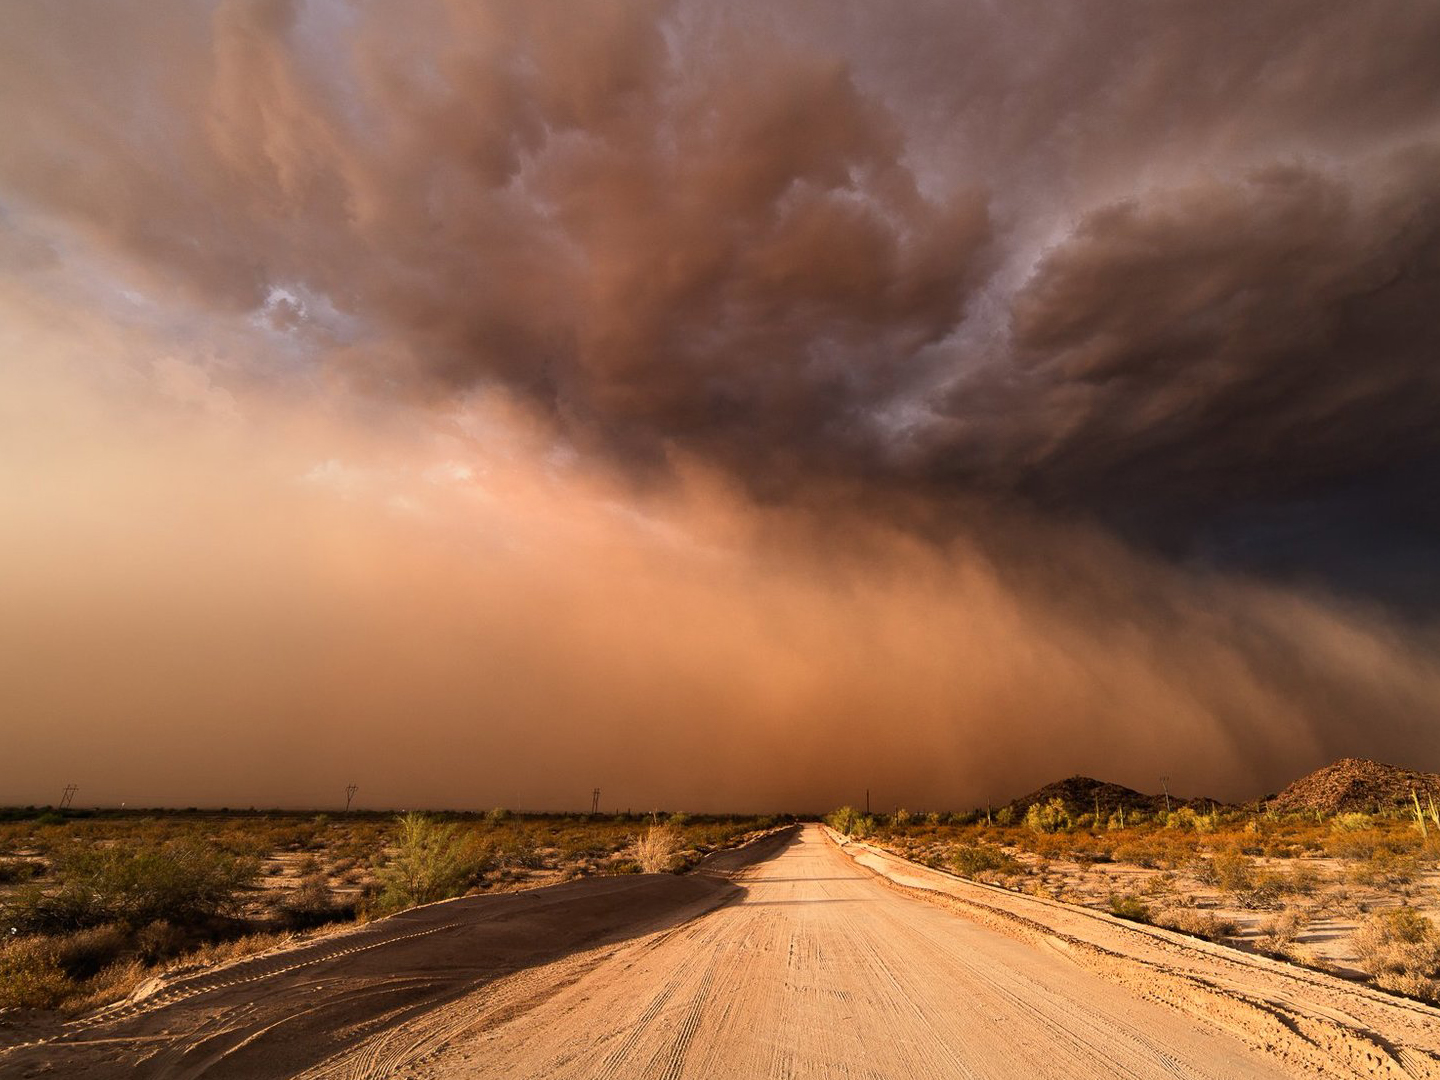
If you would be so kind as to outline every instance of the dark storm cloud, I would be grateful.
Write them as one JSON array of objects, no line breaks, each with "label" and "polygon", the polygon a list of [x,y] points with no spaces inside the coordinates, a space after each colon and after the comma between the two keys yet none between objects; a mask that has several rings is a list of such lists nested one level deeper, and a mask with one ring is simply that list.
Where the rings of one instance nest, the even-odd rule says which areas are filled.
[{"label": "dark storm cloud", "polygon": [[[945,409],[963,428],[973,393],[990,395],[986,406],[1009,417],[1002,430],[985,433],[997,443],[1013,439],[1005,471],[969,477],[974,483],[1007,482],[1048,502],[1116,507],[1141,499],[1169,512],[1214,509],[1267,498],[1312,495],[1317,487],[1434,453],[1440,382],[1431,359],[1440,347],[1440,187],[1440,152],[1427,149],[1368,164],[1375,176],[1336,176],[1302,165],[1278,165],[1104,207],[1085,215],[1064,242],[1048,252],[1013,300],[1006,387],[960,387]],[[966,468],[965,437],[948,440],[942,427],[934,451]]]},{"label": "dark storm cloud", "polygon": [[7,202],[55,214],[168,287],[226,309],[262,311],[277,287],[316,298],[338,318],[309,320],[318,355],[375,391],[440,396],[493,381],[525,394],[574,442],[629,463],[661,461],[672,446],[720,465],[769,495],[796,496],[821,479],[916,492],[940,503],[974,491],[1092,514],[1169,543],[1247,506],[1314,497],[1436,456],[1440,196],[1440,9],[1419,5],[1032,4],[735,6],[518,4],[351,7],[271,1],[180,8],[12,6],[4,12],[0,166]]}]

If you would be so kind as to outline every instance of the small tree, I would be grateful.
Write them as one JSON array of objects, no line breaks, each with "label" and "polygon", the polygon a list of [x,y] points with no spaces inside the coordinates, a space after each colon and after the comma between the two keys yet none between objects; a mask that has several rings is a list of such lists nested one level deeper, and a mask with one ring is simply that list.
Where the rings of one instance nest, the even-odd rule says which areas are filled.
[{"label": "small tree", "polygon": [[381,876],[383,888],[379,906],[385,910],[396,910],[460,895],[483,866],[483,859],[475,847],[459,834],[457,825],[441,823],[415,811],[399,816],[394,840],[396,849]]},{"label": "small tree", "polygon": [[839,808],[827,816],[827,824],[836,831],[847,836],[852,835],[861,817],[860,813],[853,807],[847,805]]},{"label": "small tree", "polygon": [[1026,826],[1035,832],[1050,833],[1069,828],[1072,823],[1072,818],[1063,800],[1057,797],[1043,804],[1037,803],[1031,805],[1026,814]]}]

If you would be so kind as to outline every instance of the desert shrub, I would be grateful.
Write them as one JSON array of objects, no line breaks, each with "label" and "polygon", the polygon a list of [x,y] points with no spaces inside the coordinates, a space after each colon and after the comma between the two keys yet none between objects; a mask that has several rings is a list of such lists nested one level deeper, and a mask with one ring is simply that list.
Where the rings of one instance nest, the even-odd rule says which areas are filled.
[{"label": "desert shrub", "polygon": [[312,874],[303,879],[298,886],[287,894],[278,907],[280,925],[293,930],[306,929],[332,922],[349,919],[355,916],[354,904],[341,904],[329,886],[325,874]]},{"label": "desert shrub", "polygon": [[1322,848],[1333,857],[1356,860],[1368,860],[1392,855],[1411,854],[1418,855],[1426,848],[1424,838],[1409,829],[1381,828],[1378,821],[1373,828],[1334,831],[1323,837]]},{"label": "desert shrub", "polygon": [[27,882],[43,875],[45,870],[44,864],[35,861],[23,859],[0,859],[0,884],[15,884]]},{"label": "desert shrub", "polygon": [[667,825],[653,825],[635,841],[636,859],[644,872],[651,873],[667,872],[672,869],[681,845],[681,835],[678,829]]},{"label": "desert shrub", "polygon": [[1347,869],[1347,877],[1355,883],[1371,885],[1378,884],[1398,885],[1412,883],[1421,871],[1420,858],[1415,854],[1381,847],[1377,847],[1369,857],[1361,860]]},{"label": "desert shrub", "polygon": [[1326,878],[1314,866],[1301,862],[1297,862],[1287,870],[1262,870],[1257,875],[1257,889],[1277,895],[1313,895]]},{"label": "desert shrub", "polygon": [[57,890],[44,891],[34,886],[20,892],[5,910],[10,925],[32,932],[61,932],[117,923],[136,928],[161,919],[175,923],[197,923],[235,909],[239,891],[253,883],[259,869],[254,860],[234,856],[198,840],[180,839],[157,845],[114,844],[103,847],[87,846],[56,857]]},{"label": "desert shrub", "polygon": [[67,1012],[76,1013],[106,1005],[127,997],[141,984],[148,974],[147,969],[135,959],[117,961],[90,978],[74,984],[74,990],[63,1004]]},{"label": "desert shrub", "polygon": [[1263,843],[1260,847],[1260,853],[1270,858],[1287,859],[1293,859],[1299,857],[1303,849],[1300,844],[1287,840],[1274,840]]},{"label": "desert shrub", "polygon": [[112,965],[130,948],[130,934],[118,926],[104,926],[77,931],[50,939],[49,944],[61,969],[70,980],[79,981],[91,978]]},{"label": "desert shrub", "polygon": [[836,809],[826,816],[826,822],[831,828],[845,836],[851,836],[862,815],[854,808],[847,805]]},{"label": "desert shrub", "polygon": [[1041,832],[1033,832],[1027,829],[1016,832],[1013,838],[1014,843],[1019,849],[1028,851],[1046,860],[1054,860],[1064,857],[1071,845],[1068,838],[1064,835]]},{"label": "desert shrub", "polygon": [[1146,868],[1157,868],[1165,859],[1165,849],[1153,840],[1137,838],[1116,845],[1112,851],[1112,859],[1116,862],[1126,863]]},{"label": "desert shrub", "polygon": [[143,968],[135,959],[123,957],[128,945],[128,934],[118,927],[97,927],[63,935],[15,937],[0,943],[0,1008],[43,1009],[87,1007],[113,1001],[129,992],[143,976]]},{"label": "desert shrub", "polygon": [[74,988],[60,966],[50,939],[40,937],[27,937],[0,941],[0,1008],[35,1009],[56,1008]]},{"label": "desert shrub", "polygon": [[1440,936],[1431,920],[1411,908],[1403,907],[1375,913],[1368,918],[1351,938],[1362,968],[1371,974],[1379,987],[1430,1001],[1440,1001]]},{"label": "desert shrub", "polygon": [[1359,830],[1371,828],[1373,820],[1370,814],[1359,812],[1338,813],[1331,821],[1331,828],[1338,832],[1353,832]]},{"label": "desert shrub", "polygon": [[162,920],[148,925],[135,932],[131,940],[131,945],[138,959],[147,964],[153,965],[180,954],[190,942],[190,936],[182,929]]},{"label": "desert shrub", "polygon": [[1080,865],[1085,866],[1097,863],[1109,863],[1113,861],[1114,844],[1087,834],[1079,834],[1070,837],[1065,849],[1070,859]]},{"label": "desert shrub", "polygon": [[511,819],[511,813],[507,808],[501,807],[496,807],[487,812],[485,816],[488,823],[492,825],[497,825],[502,824]]},{"label": "desert shrub", "polygon": [[1144,883],[1143,888],[1145,895],[1157,898],[1174,895],[1176,891],[1176,885],[1177,879],[1175,874],[1167,871],[1150,876]]},{"label": "desert shrub", "polygon": [[1017,860],[1007,852],[988,844],[961,844],[951,848],[947,860],[951,868],[959,875],[973,878],[988,874],[993,875],[1008,875],[1018,872],[1021,868]]},{"label": "desert shrub", "polygon": [[1164,827],[1173,830],[1193,830],[1197,828],[1198,817],[1193,809],[1189,807],[1182,807],[1164,815]]},{"label": "desert shrub", "polygon": [[1238,850],[1229,850],[1218,853],[1210,860],[1203,877],[1224,892],[1233,893],[1243,893],[1253,890],[1256,882],[1254,864],[1250,858]]},{"label": "desert shrub", "polygon": [[1211,912],[1198,910],[1191,908],[1175,908],[1162,914],[1154,920],[1156,925],[1211,941],[1220,941],[1237,935],[1239,931],[1237,924],[1231,920],[1220,918]]},{"label": "desert shrub", "polygon": [[1014,816],[1014,812],[1012,807],[1006,806],[997,811],[994,816],[994,823],[1003,827],[1007,827],[1013,824]]},{"label": "desert shrub", "polygon": [[1132,894],[1112,894],[1108,899],[1110,913],[1120,918],[1143,923],[1150,923],[1153,919],[1152,909],[1140,898]]},{"label": "desert shrub", "polygon": [[458,825],[441,822],[413,811],[397,818],[394,840],[396,850],[381,873],[382,892],[377,901],[378,910],[394,911],[463,894],[478,874],[481,857],[475,845],[459,834]]},{"label": "desert shrub", "polygon": [[[541,869],[544,865],[544,858],[533,836],[523,832],[514,832],[496,841],[491,852],[491,857],[494,862],[505,867],[515,869]],[[477,848],[476,858],[483,858]]]},{"label": "desert shrub", "polygon": [[1072,818],[1063,801],[1058,798],[1053,798],[1043,804],[1032,804],[1027,811],[1025,821],[1026,827],[1037,833],[1053,833],[1071,826]]},{"label": "desert shrub", "polygon": [[1288,909],[1278,913],[1263,923],[1260,928],[1258,942],[1265,951],[1283,956],[1288,955],[1304,925],[1304,921],[1297,912]]}]

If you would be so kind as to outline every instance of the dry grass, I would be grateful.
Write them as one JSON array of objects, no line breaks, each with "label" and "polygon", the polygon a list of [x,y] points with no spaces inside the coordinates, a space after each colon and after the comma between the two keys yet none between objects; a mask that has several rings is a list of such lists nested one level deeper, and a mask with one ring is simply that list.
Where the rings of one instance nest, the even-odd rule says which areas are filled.
[{"label": "dry grass", "polygon": [[127,936],[117,927],[86,929],[65,935],[16,937],[0,945],[0,1008],[83,1010],[126,997],[145,977],[144,965],[132,957],[126,957]]},{"label": "dry grass", "polygon": [[673,869],[682,841],[680,830],[674,826],[667,824],[652,826],[635,841],[636,860],[644,872],[651,873],[667,872]]},{"label": "dry grass", "polygon": [[1285,958],[1293,958],[1296,941],[1305,926],[1304,918],[1298,911],[1288,906],[1261,924],[1257,943],[1263,951]]},{"label": "dry grass", "polygon": [[1410,908],[1402,907],[1375,913],[1369,916],[1352,938],[1365,970],[1369,972],[1379,987],[1432,1002],[1440,1002],[1440,933],[1431,920]]},{"label": "dry grass", "polygon": [[1167,910],[1154,919],[1156,925],[1207,940],[1219,942],[1235,937],[1240,930],[1234,921],[1220,917],[1213,912],[1181,907]]}]

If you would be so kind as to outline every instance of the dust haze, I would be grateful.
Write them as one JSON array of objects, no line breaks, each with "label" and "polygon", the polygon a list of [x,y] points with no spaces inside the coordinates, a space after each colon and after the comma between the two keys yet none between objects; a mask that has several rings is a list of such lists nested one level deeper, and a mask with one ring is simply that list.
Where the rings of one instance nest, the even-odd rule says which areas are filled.
[{"label": "dust haze", "polygon": [[725,5],[623,2],[579,18],[564,4],[409,5],[235,2],[212,5],[11,6],[0,17],[0,522],[0,710],[6,731],[0,802],[50,802],[72,780],[90,801],[227,805],[324,804],[355,780],[371,805],[582,807],[598,785],[608,808],[817,809],[873,793],[880,806],[974,806],[1078,770],[1151,790],[1163,773],[1187,793],[1250,798],[1344,752],[1437,768],[1431,726],[1440,695],[1434,585],[1440,275],[1440,12],[1415,6],[1017,5]]}]

